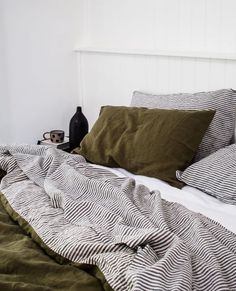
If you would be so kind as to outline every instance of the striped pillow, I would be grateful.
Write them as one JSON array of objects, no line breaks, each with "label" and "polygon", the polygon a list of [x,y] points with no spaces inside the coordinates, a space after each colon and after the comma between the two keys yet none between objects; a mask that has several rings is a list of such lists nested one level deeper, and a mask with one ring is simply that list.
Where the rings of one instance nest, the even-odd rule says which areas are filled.
[{"label": "striped pillow", "polygon": [[206,132],[200,145],[195,160],[195,162],[230,144],[233,138],[235,126],[236,93],[236,91],[229,89],[222,89],[217,91],[194,93],[195,94],[185,93],[181,94],[157,95],[148,94],[135,91],[132,98],[131,106],[153,108],[169,109],[192,110],[215,110],[216,113],[207,131]]},{"label": "striped pillow", "polygon": [[211,155],[205,158],[200,161],[195,163],[190,166],[185,170],[183,172],[179,171],[176,172],[177,179],[185,183],[190,186],[197,188],[213,196],[226,203],[236,205],[236,143],[229,146],[219,150]]}]

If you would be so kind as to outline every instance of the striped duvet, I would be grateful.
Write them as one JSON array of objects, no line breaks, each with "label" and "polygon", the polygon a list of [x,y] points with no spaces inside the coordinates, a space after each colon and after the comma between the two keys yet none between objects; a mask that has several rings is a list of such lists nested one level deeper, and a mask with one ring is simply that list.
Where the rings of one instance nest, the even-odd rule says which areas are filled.
[{"label": "striped duvet", "polygon": [[74,262],[94,264],[99,267],[114,290],[232,290],[236,290],[236,235],[227,230],[219,224],[200,214],[192,212],[180,204],[168,202],[161,198],[161,194],[158,190],[150,192],[148,188],[142,185],[137,185],[133,179],[127,178],[119,178],[107,171],[86,163],[83,157],[69,154],[58,150],[41,146],[0,146],[0,167],[8,173],[2,180],[0,188],[14,210],[24,218],[34,229],[41,238],[52,250]]}]

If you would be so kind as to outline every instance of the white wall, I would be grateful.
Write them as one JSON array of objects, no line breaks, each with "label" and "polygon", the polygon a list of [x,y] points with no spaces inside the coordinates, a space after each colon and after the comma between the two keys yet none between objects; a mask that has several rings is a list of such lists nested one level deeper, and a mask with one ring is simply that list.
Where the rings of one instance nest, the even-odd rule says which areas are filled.
[{"label": "white wall", "polygon": [[93,44],[104,46],[119,47],[144,48],[174,49],[197,50],[210,51],[214,50],[219,51],[235,51],[236,47],[236,35],[235,31],[236,23],[235,11],[236,7],[236,0],[85,0],[87,7],[87,33],[90,37],[89,41]]},{"label": "white wall", "polygon": [[[236,53],[236,0],[89,0],[85,1],[85,16],[86,38],[77,45],[102,48],[135,49],[157,49],[167,51],[194,51],[224,53]],[[108,104],[120,104],[129,105],[133,90],[140,90],[152,92],[190,92],[206,90],[213,90],[225,87],[231,87],[236,88],[236,61],[211,59],[162,56],[146,56],[99,53],[83,53],[78,54],[80,74],[79,80],[85,113],[92,125],[97,117],[101,105]]]},{"label": "white wall", "polygon": [[[75,106],[79,104],[77,77],[76,57],[73,49],[81,34],[82,28],[82,1],[78,0],[1,0],[1,25],[0,38],[1,44],[3,39],[4,48],[1,47],[0,65],[3,61],[5,66],[1,67],[0,79],[7,83],[8,94],[6,94],[6,88],[0,91],[1,107],[8,117],[8,122],[11,123],[11,135],[9,136],[8,131],[1,128],[0,137],[1,142],[7,141],[14,142],[35,143],[38,139],[42,138],[42,132],[54,129],[64,129],[68,134],[68,123],[75,110]],[[0,114],[0,125],[5,117]],[[2,50],[7,51],[7,55],[2,54]],[[5,37],[1,38],[4,33]]]},{"label": "white wall", "polygon": [[6,143],[10,141],[11,139],[11,120],[9,119],[10,109],[8,94],[7,85],[7,70],[6,57],[5,36],[4,24],[3,13],[3,3],[4,2],[0,1],[0,140],[2,143]]},{"label": "white wall", "polygon": [[0,121],[0,142],[27,142],[34,143],[41,138],[44,131],[59,128],[64,129],[68,134],[68,123],[77,105],[83,104],[83,109],[91,125],[96,120],[101,104],[129,104],[133,90],[139,90],[155,92],[168,92],[209,90],[224,87],[236,87],[236,61],[224,60],[214,60],[197,58],[103,54],[89,53],[76,54],[73,50],[76,45],[110,48],[122,48],[201,51],[210,52],[236,52],[236,0],[39,0],[0,0],[0,104],[1,108]]}]

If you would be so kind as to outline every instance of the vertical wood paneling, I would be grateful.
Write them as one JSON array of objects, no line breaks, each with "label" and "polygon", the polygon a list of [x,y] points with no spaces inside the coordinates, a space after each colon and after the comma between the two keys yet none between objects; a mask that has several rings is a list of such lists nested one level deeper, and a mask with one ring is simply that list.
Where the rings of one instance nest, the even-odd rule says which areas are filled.
[{"label": "vertical wood paneling", "polygon": [[[196,67],[196,71],[195,78],[196,76],[195,84],[195,88],[197,91],[201,91],[203,89],[209,90],[210,85],[209,83],[210,69],[210,65],[211,61],[208,59],[196,59],[195,62]],[[218,88],[218,87],[219,86],[215,87]]]},{"label": "vertical wood paneling", "polygon": [[236,88],[236,61],[215,60],[192,58],[174,57],[142,56],[102,54],[91,53],[87,54],[82,55],[82,72],[83,76],[80,80],[83,90],[83,97],[84,110],[88,118],[91,126],[97,118],[101,106],[109,104],[114,105],[129,105],[131,100],[132,92],[138,90],[149,92],[159,93],[194,92],[201,91],[214,90],[222,88]]},{"label": "vertical wood paneling", "polygon": [[[168,91],[169,85],[169,57],[151,57],[150,60],[150,66],[152,66],[152,73],[150,76],[149,86],[146,90],[153,92],[157,91],[162,92]],[[145,92],[145,87],[143,89]]]},{"label": "vertical wood paneling", "polygon": [[194,92],[196,88],[196,64],[195,59],[182,58],[182,62],[181,77],[180,92]]},{"label": "vertical wood paneling", "polygon": [[168,91],[175,92],[179,92],[181,89],[182,68],[182,58],[171,57],[169,63],[169,73],[168,80],[169,86]]},{"label": "vertical wood paneling", "polygon": [[209,82],[209,88],[210,90],[214,90],[216,88],[224,88],[225,86],[225,81],[226,77],[225,72],[225,65],[226,61],[222,60],[211,60],[210,63],[209,78],[208,76]]},{"label": "vertical wood paneling", "polygon": [[[176,50],[235,53],[236,49],[236,0],[230,0],[93,0],[84,0],[87,4],[86,36],[87,42],[80,45],[89,46],[100,46],[110,48],[120,48]],[[213,90],[225,87],[231,87],[236,88],[236,61],[214,60],[197,58],[109,54],[83,53],[81,63],[82,69],[80,81],[82,88],[81,93],[86,113],[91,124],[96,120],[101,105],[108,104],[117,104],[129,105],[133,90],[139,90],[156,93],[185,92],[193,92],[207,90]]]},{"label": "vertical wood paneling", "polygon": [[225,86],[228,88],[232,88],[236,90],[236,61],[226,61],[225,64]]}]

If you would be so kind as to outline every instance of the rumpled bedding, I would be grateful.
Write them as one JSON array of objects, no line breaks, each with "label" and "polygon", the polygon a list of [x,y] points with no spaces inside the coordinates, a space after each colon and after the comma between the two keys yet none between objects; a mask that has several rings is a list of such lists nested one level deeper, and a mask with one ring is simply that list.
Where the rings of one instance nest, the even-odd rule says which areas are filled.
[{"label": "rumpled bedding", "polygon": [[40,239],[27,222],[22,219],[19,215],[14,212],[1,193],[0,195],[0,290],[5,291],[94,291],[110,291],[112,290],[107,283],[104,277],[95,266],[72,263],[60,256],[52,252]]},{"label": "rumpled bedding", "polygon": [[82,156],[69,154],[56,149],[42,146],[0,146],[0,168],[7,172],[1,183],[0,190],[4,195],[14,211],[20,215],[34,230],[41,239],[52,251],[73,262],[95,265],[99,267],[108,282],[114,290],[232,290],[236,290],[236,235],[227,230],[223,226],[200,214],[192,212],[180,204],[169,202],[161,198],[161,194],[158,190],[150,192],[148,188],[142,185],[137,185],[132,178],[119,178],[110,172],[87,163]]}]

